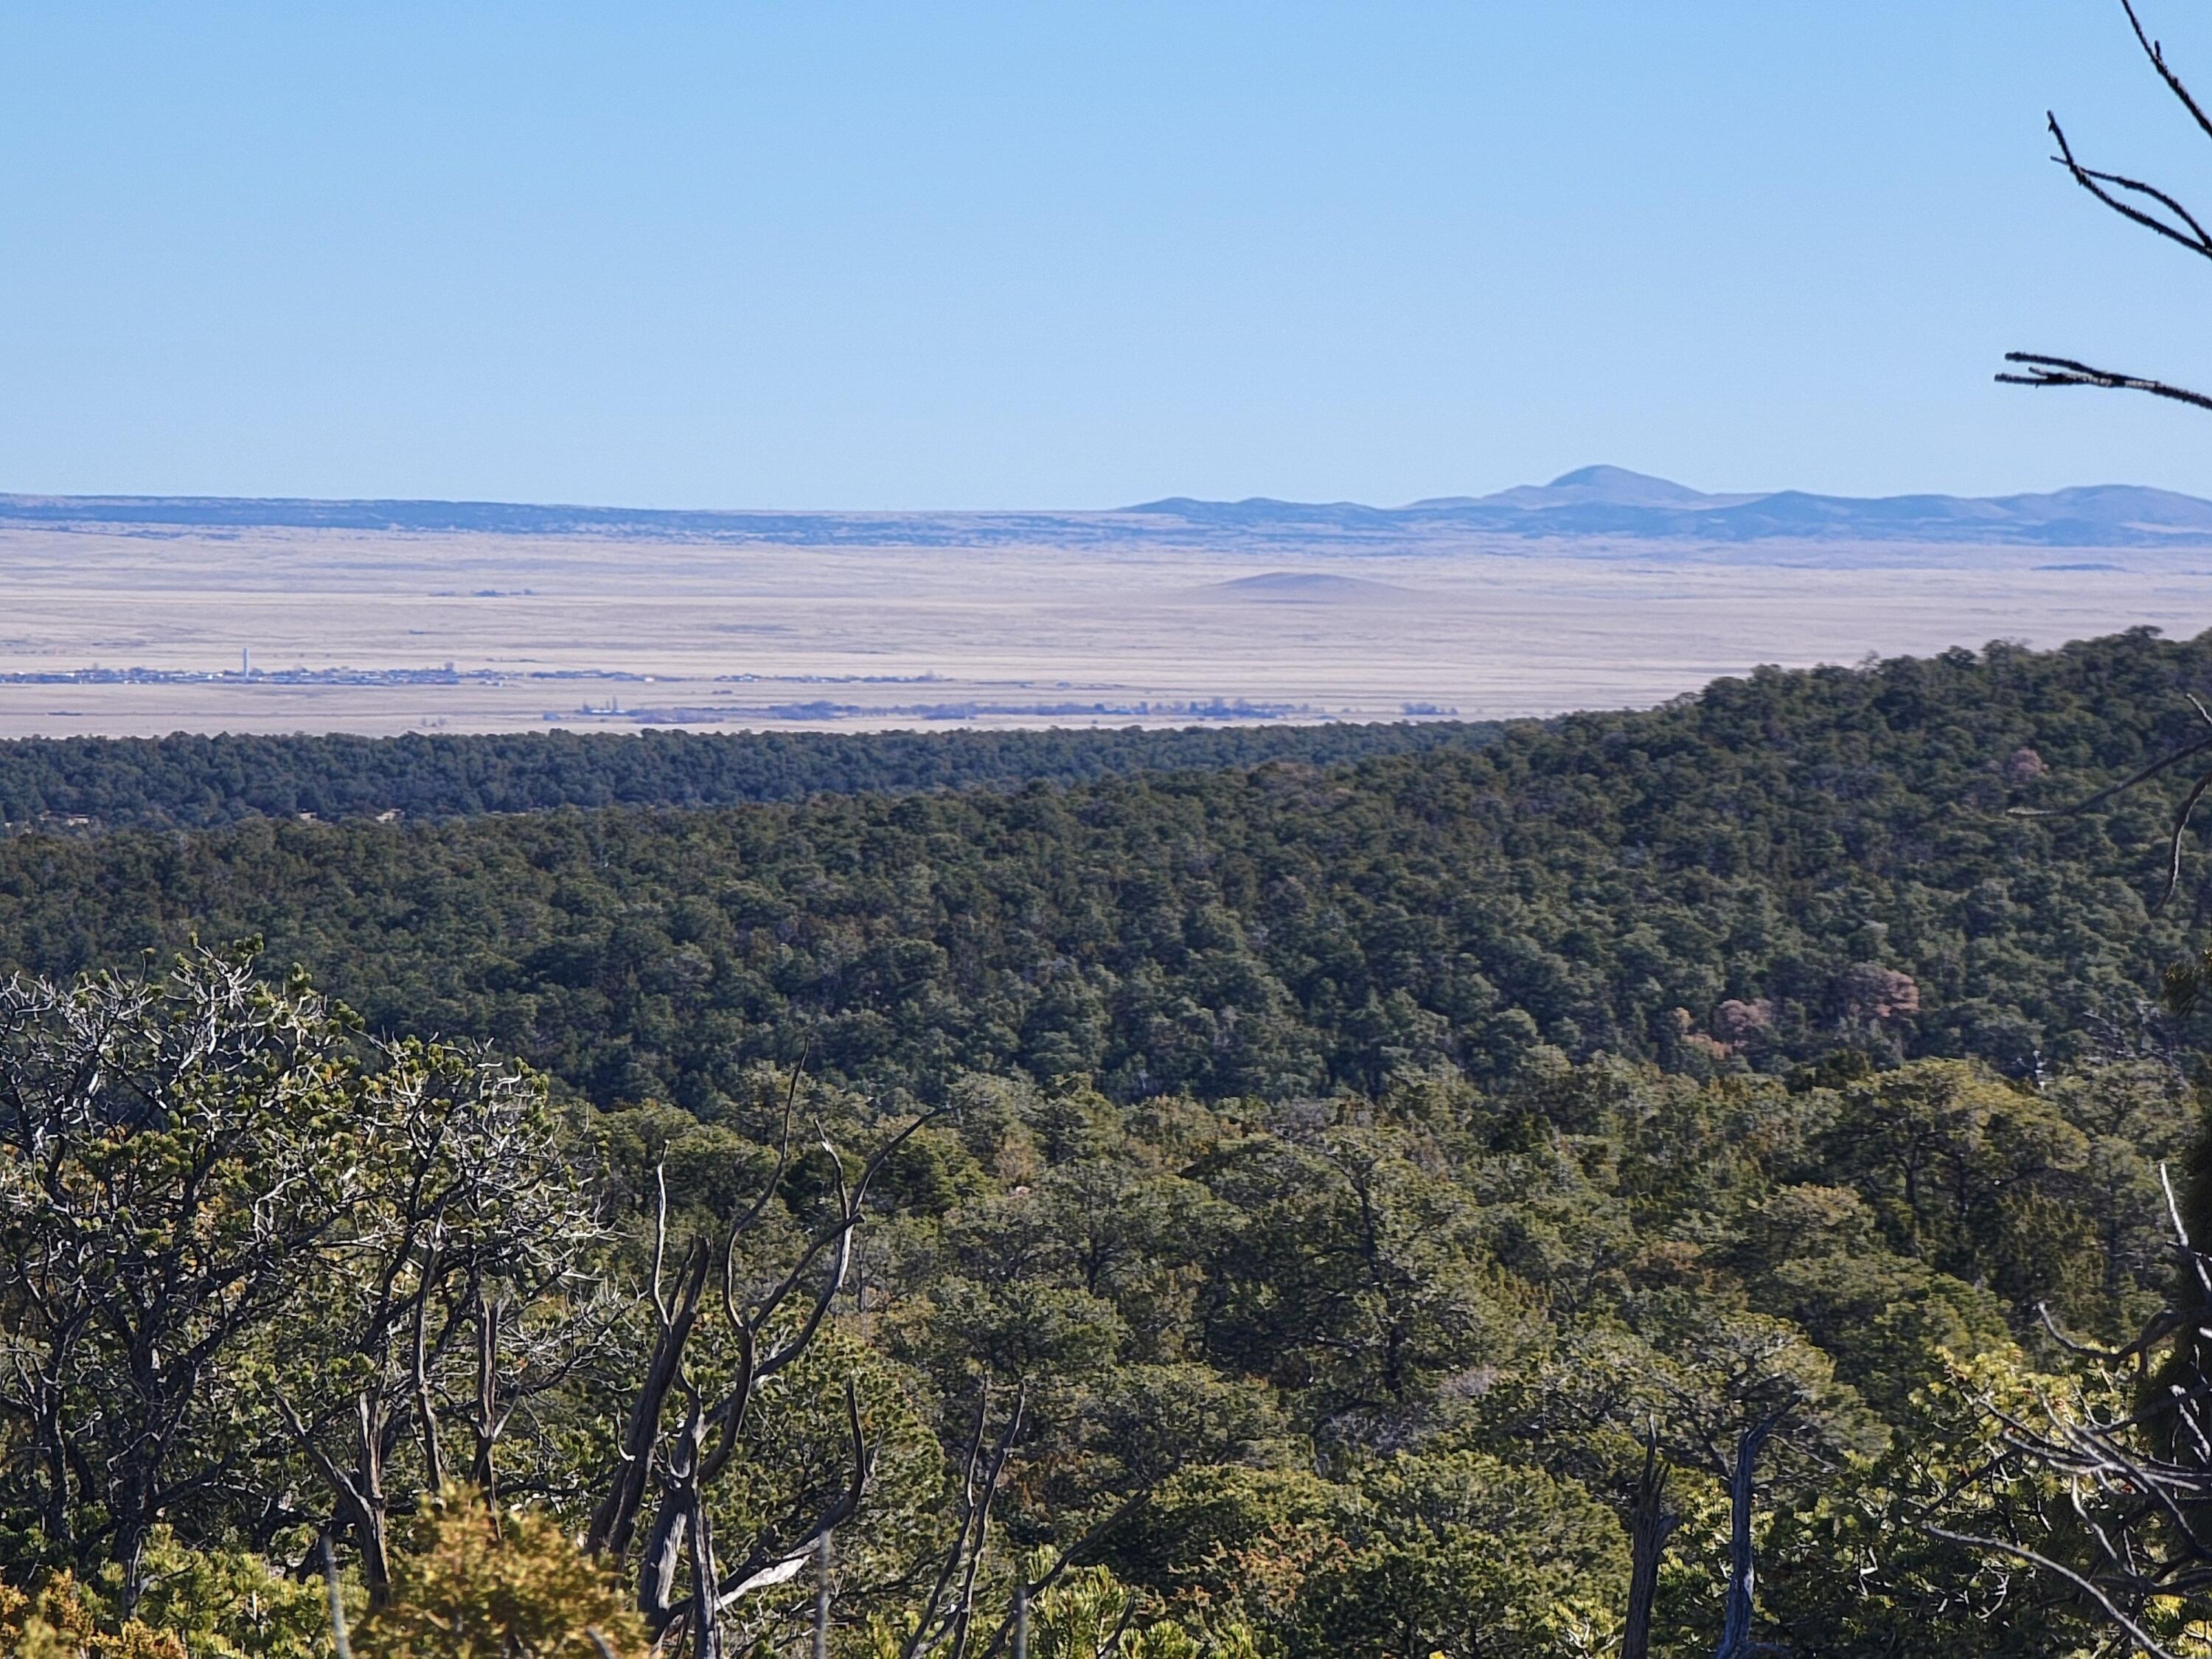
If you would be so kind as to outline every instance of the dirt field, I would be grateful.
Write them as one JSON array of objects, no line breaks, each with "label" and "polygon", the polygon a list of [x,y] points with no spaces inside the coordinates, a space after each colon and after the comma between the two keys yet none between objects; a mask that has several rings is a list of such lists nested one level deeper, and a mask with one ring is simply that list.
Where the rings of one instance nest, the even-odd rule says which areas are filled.
[{"label": "dirt field", "polygon": [[[753,546],[594,538],[287,530],[151,531],[0,529],[0,674],[52,676],[93,666],[222,677],[181,683],[0,683],[0,736],[219,731],[496,731],[569,723],[629,728],[642,719],[716,729],[1188,723],[1197,718],[1370,719],[1446,711],[1476,717],[1653,702],[1764,661],[1800,665],[2015,638],[2042,646],[2147,623],[2181,636],[2212,625],[2212,553],[1942,550],[1921,565],[1887,547],[1875,568],[1747,564],[1742,548],[1707,562],[1692,550],[1533,553],[1528,544],[1348,557],[1289,547],[1235,550]],[[296,683],[286,671],[370,670],[362,684]],[[453,676],[405,684],[395,671],[443,670]]]}]

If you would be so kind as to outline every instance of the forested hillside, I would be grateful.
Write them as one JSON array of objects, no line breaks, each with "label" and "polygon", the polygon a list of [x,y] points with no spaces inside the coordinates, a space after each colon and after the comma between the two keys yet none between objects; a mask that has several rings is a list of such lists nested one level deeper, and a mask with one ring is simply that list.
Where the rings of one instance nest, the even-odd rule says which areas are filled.
[{"label": "forested hillside", "polygon": [[[2181,1294],[2160,1167],[2177,1168],[2179,1212],[2212,1228],[2203,1077],[2153,996],[2160,968],[2202,942],[2212,878],[2194,858],[2172,913],[2152,918],[2180,775],[2065,818],[2010,817],[2115,782],[2197,736],[2212,647],[2134,634],[2042,654],[2012,648],[1723,682],[1662,709],[1511,726],[1488,746],[951,793],[828,796],[790,805],[19,836],[0,846],[0,943],[10,966],[85,979],[15,980],[0,1006],[0,1645],[93,1659],[303,1658],[331,1650],[321,1555],[362,1656],[805,1653],[816,1577],[839,1659],[1004,1655],[1025,1604],[1040,1659],[1408,1659],[1708,1653],[1757,1553],[1757,1638],[1802,1655],[2072,1656],[2108,1640],[2110,1611],[2018,1551],[2101,1574],[2099,1540],[2187,1565],[2154,1510],[2034,1451],[2089,1427],[2154,1459],[2212,1400],[2166,1337],[2166,1417],[2113,1429],[2144,1374],[2107,1352]],[[2202,1601],[2106,1573],[2115,1604],[2188,1653]],[[191,937],[267,936],[261,963],[220,950],[137,964]]]},{"label": "forested hillside", "polygon": [[156,739],[33,738],[0,742],[0,829],[87,832],[123,828],[206,828],[256,817],[400,817],[423,819],[603,805],[694,806],[801,800],[818,793],[889,793],[1036,781],[1078,782],[1150,768],[1247,766],[1278,757],[1327,764],[1376,755],[1480,744],[1495,728],[1478,723],[1432,721],[1336,726],[875,733],[701,733],[647,727],[639,733],[556,732],[504,736],[176,735]]},{"label": "forested hillside", "polygon": [[1478,1079],[1504,1075],[1533,1045],[1655,1060],[1673,1070],[1784,1069],[1843,1046],[1881,1057],[1976,1056],[2016,1077],[2097,1053],[2136,1053],[2165,1040],[2144,1001],[2202,922],[2212,889],[2195,861],[2177,902],[2150,918],[2179,775],[2071,818],[2021,819],[2005,809],[2083,794],[2193,737],[2188,689],[2212,687],[2212,638],[2171,644],[2140,633],[2041,654],[2013,648],[1725,681],[1662,709],[1510,726],[1498,741],[1323,768],[1289,762],[998,793],[825,798],[795,805],[703,811],[599,810],[413,825],[259,822],[210,834],[16,838],[0,847],[0,957],[13,967],[64,973],[182,944],[256,935],[384,1030],[483,1036],[604,1104],[661,1097],[710,1114],[748,1064],[811,1052],[823,1074],[935,1101],[963,1071],[1091,1079],[1115,1100],[1182,1090],[1209,1100],[1366,1088],[1442,1065]]}]

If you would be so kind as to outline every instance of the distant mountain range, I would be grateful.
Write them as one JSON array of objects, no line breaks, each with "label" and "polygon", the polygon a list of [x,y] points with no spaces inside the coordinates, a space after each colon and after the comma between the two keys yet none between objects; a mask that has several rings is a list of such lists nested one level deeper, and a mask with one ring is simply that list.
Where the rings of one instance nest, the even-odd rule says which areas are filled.
[{"label": "distant mountain range", "polygon": [[1101,548],[1118,544],[1299,544],[1316,550],[1431,551],[1493,542],[1837,545],[1865,544],[2066,548],[2212,548],[2212,501],[2141,486],[2105,485],[1988,498],[1924,495],[1859,499],[1794,491],[1714,495],[1616,467],[1596,465],[1488,495],[1436,497],[1395,507],[1254,499],[1228,503],[1176,497],[1108,512],[785,512],[664,510],[473,502],[176,497],[0,495],[0,527],[118,526],[150,533],[214,528],[304,528],[718,540],[791,545],[1034,545]]},{"label": "distant mountain range", "polygon": [[1133,512],[1193,524],[1286,533],[1325,530],[1417,534],[1423,539],[1451,531],[1540,538],[1607,538],[1737,543],[1772,540],[2040,545],[2070,548],[2212,545],[2212,501],[2154,489],[2112,484],[1990,498],[1923,495],[1876,498],[1829,496],[1796,491],[1731,495],[1705,494],[1667,480],[1598,465],[1570,472],[1543,486],[1522,486],[1485,496],[1435,498],[1391,509],[1345,503],[1310,505],[1262,500],[1220,504],[1179,498],[1146,503]]}]

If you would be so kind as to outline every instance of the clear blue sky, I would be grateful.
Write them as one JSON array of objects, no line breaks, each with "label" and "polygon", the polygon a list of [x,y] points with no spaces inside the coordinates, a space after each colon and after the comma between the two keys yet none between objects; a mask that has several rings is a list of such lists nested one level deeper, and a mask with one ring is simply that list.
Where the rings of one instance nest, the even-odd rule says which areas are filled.
[{"label": "clear blue sky", "polygon": [[[1174,493],[1396,501],[1497,488],[1604,459],[1717,489],[1996,491],[2116,478],[2212,493],[2212,418],[2104,394],[2005,392],[1988,380],[2007,347],[2046,348],[2212,383],[2212,267],[2108,220],[2046,163],[2042,111],[2055,105],[2090,157],[2174,180],[2212,209],[2212,151],[2160,98],[2105,0],[1467,0],[1462,3],[955,3],[296,6],[0,4],[0,489],[513,498],[669,506],[1103,506]],[[2172,52],[2212,89],[2212,18],[2182,0],[2144,0]]]}]

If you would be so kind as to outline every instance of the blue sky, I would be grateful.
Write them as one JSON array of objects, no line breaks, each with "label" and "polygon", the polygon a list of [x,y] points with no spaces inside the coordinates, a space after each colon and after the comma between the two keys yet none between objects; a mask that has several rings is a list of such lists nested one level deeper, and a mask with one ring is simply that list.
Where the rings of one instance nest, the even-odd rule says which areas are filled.
[{"label": "blue sky", "polygon": [[[1399,500],[1492,489],[1605,459],[1713,489],[1996,491],[2118,479],[2212,493],[2212,418],[2105,394],[2008,392],[1988,383],[2004,349],[2043,348],[2212,383],[2212,267],[2107,219],[2047,164],[2041,114],[2055,105],[2088,156],[2212,196],[2212,149],[2159,100],[2114,5],[2090,0],[1515,0],[1510,3],[937,3],[76,6],[0,4],[0,489],[544,499],[659,506],[1104,506],[1170,494]],[[2146,0],[2147,15],[2212,90],[2212,21],[2179,0]]]}]

